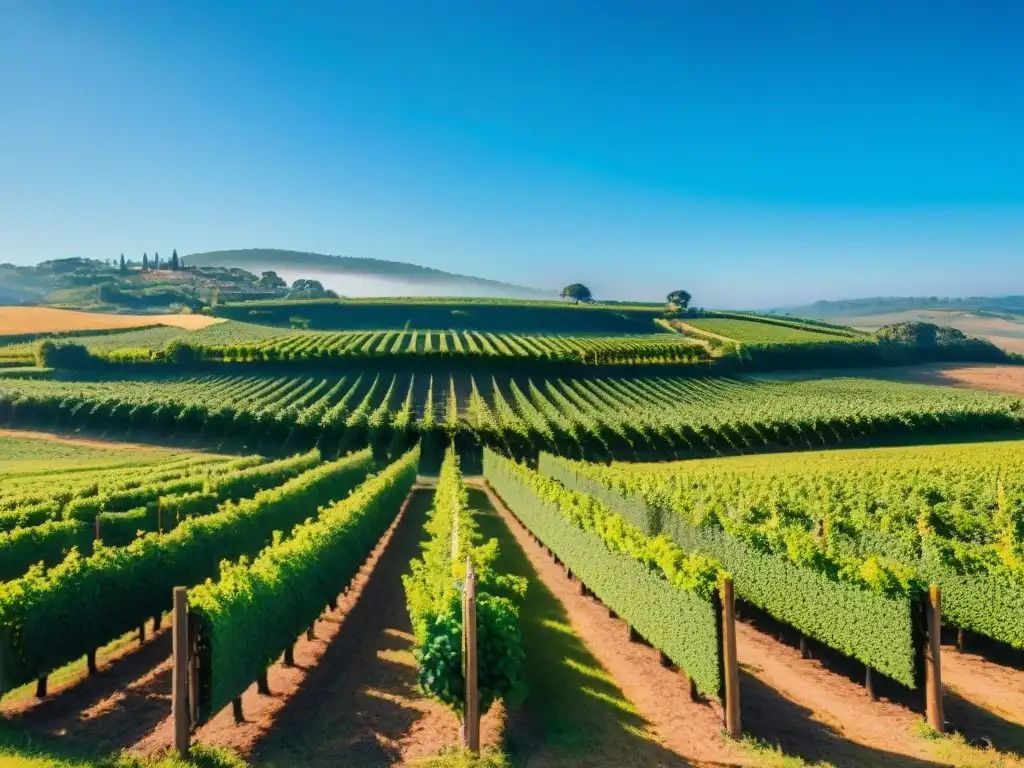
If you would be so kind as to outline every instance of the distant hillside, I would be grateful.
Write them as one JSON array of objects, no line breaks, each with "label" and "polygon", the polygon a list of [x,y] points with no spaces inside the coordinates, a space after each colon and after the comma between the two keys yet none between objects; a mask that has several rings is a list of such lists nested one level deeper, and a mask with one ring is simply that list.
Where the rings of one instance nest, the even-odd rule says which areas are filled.
[{"label": "distant hillside", "polygon": [[257,272],[272,269],[288,280],[298,277],[320,280],[326,287],[344,296],[356,297],[361,296],[431,295],[512,298],[552,298],[556,293],[482,278],[455,274],[410,263],[274,249],[244,249],[198,253],[185,256],[187,265],[238,267]]},{"label": "distant hillside", "polygon": [[924,322],[957,329],[969,335],[985,339],[1008,351],[1024,354],[1024,296],[1012,295],[1000,297],[941,298],[935,297],[880,297],[832,301],[820,301],[810,305],[775,309],[773,313],[840,322],[859,329],[873,331],[883,326],[911,322]]},{"label": "distant hillside", "polygon": [[917,310],[953,310],[969,312],[987,312],[999,314],[1024,314],[1024,296],[1019,295],[995,297],[875,297],[828,301],[819,301],[812,304],[777,308],[770,311],[774,314],[786,314],[824,319],[828,318],[861,317],[871,315],[887,314]]}]

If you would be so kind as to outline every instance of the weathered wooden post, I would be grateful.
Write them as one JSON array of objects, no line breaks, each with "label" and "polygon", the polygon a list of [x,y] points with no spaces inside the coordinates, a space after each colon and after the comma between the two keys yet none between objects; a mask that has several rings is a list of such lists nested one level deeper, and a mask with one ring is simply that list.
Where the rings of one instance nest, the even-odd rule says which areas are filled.
[{"label": "weathered wooden post", "polygon": [[725,708],[726,730],[729,736],[734,739],[739,739],[742,735],[736,635],[735,620],[734,586],[732,580],[727,578],[721,585],[723,655],[725,676]]},{"label": "weathered wooden post", "polygon": [[190,734],[191,728],[189,698],[189,667],[187,605],[187,588],[177,586],[173,591],[173,608],[172,643],[173,665],[172,690],[172,716],[174,727],[175,750],[182,759],[187,759],[190,747]]},{"label": "weathered wooden post", "polygon": [[808,644],[807,637],[801,633],[799,640],[799,646],[802,659],[809,659],[811,656]]},{"label": "weathered wooden post", "polygon": [[941,589],[937,584],[930,585],[926,609],[927,621],[927,643],[925,651],[925,678],[927,719],[930,726],[941,733],[944,729],[944,718],[943,695],[941,676]]},{"label": "weathered wooden post", "polygon": [[869,666],[865,665],[865,688],[869,698],[873,701],[878,700],[874,689],[872,670]]},{"label": "weathered wooden post", "polygon": [[98,671],[97,662],[97,649],[93,649],[87,653],[87,672],[89,676],[95,675]]},{"label": "weathered wooden post", "polygon": [[477,660],[476,590],[475,575],[470,558],[467,555],[466,562],[467,567],[464,596],[464,633],[465,684],[464,745],[474,754],[479,754],[480,746],[480,734],[479,729],[480,721]]},{"label": "weathered wooden post", "polygon": [[97,541],[101,539],[101,520],[98,514],[94,522],[95,535],[94,537]]},{"label": "weathered wooden post", "polygon": [[957,630],[957,634],[956,647],[958,652],[963,653],[965,649],[966,633],[964,629],[961,628]]}]

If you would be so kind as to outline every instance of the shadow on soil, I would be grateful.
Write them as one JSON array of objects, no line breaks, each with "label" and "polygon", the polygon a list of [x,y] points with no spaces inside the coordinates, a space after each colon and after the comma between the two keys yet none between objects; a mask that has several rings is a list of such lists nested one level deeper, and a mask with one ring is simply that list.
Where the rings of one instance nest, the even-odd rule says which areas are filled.
[{"label": "shadow on soil", "polygon": [[21,712],[10,713],[0,717],[0,723],[10,732],[34,737],[39,736],[60,748],[74,751],[113,751],[131,746],[155,728],[170,713],[171,671],[169,667],[149,676],[143,683],[128,687],[169,659],[171,651],[171,634],[166,628],[159,636],[129,652],[107,667],[101,667],[99,674],[84,679]]},{"label": "shadow on soil", "polygon": [[509,713],[506,734],[506,748],[512,765],[571,766],[686,766],[690,763],[644,736],[647,724],[572,629],[565,607],[540,579],[512,533],[492,507],[484,491],[470,489],[470,502],[485,540],[496,537],[501,548],[496,570],[528,578],[528,589],[519,614],[525,655],[528,660],[524,673],[529,691],[523,705]]},{"label": "shadow on soil", "polygon": [[344,626],[275,720],[274,727],[254,745],[252,759],[255,766],[382,766],[398,764],[401,754],[394,745],[413,730],[422,713],[399,702],[416,696],[416,669],[385,658],[390,653],[406,653],[412,650],[411,628],[406,611],[401,576],[419,550],[426,514],[432,500],[431,491],[415,490],[404,519],[378,562],[351,611],[344,617]]},{"label": "shadow on soil", "polygon": [[961,734],[970,744],[980,747],[994,747],[997,751],[1024,754],[1024,726],[1004,718],[965,699],[947,687],[944,694],[944,713],[948,729]]},{"label": "shadow on soil", "polygon": [[[1024,753],[1024,726],[1004,718],[963,698],[947,686],[944,690],[946,729],[960,734],[972,745],[984,748],[990,746],[1002,752]],[[879,765],[935,765],[897,755],[877,758],[853,757],[840,760],[827,751],[821,752],[815,744],[827,745],[831,740],[843,755],[843,748],[862,749],[844,740],[816,720],[809,725],[833,735],[824,742],[819,738],[797,738],[807,752],[790,748],[771,734],[785,732],[790,718],[797,723],[801,719],[798,713],[779,718],[775,701],[767,710],[773,714],[771,725],[755,729],[748,727],[762,715],[763,704],[750,711],[754,721],[748,720],[746,713],[751,702],[746,688],[771,690],[748,674],[742,680],[745,729],[773,744],[779,742],[786,754],[797,754],[809,760],[827,759],[839,765],[863,765],[856,760],[877,759]],[[823,668],[858,685],[865,685],[865,669],[863,664],[809,639],[808,645],[811,655]],[[753,606],[743,603],[742,614],[744,623],[757,631],[793,648],[798,646],[799,634],[791,628],[778,622]],[[911,690],[875,672],[874,686],[877,695],[921,715],[925,712],[924,692]],[[982,638],[972,638],[971,642],[980,647],[971,649],[985,653],[987,658],[1018,668],[1021,661],[1021,652]],[[803,709],[772,691],[769,697],[794,710]],[[762,696],[763,692],[750,695]]]},{"label": "shadow on soil", "polygon": [[797,756],[809,762],[826,761],[840,768],[862,768],[866,766],[884,766],[888,768],[937,768],[945,764],[874,749],[849,741],[829,725],[814,719],[812,711],[784,697],[741,667],[740,682],[741,689],[742,719],[745,732],[773,746],[778,746],[786,755]]}]

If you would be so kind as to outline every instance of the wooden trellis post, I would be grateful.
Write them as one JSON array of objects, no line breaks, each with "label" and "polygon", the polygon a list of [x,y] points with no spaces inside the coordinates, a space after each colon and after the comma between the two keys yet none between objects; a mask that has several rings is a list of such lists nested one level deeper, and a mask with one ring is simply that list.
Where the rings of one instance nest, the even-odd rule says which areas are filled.
[{"label": "wooden trellis post", "polygon": [[930,726],[941,733],[944,729],[944,718],[943,695],[941,676],[941,587],[932,583],[929,590],[926,607],[927,623],[927,641],[925,651],[925,685],[927,718]]},{"label": "wooden trellis post", "polygon": [[725,679],[724,704],[727,735],[734,739],[739,739],[742,735],[736,635],[735,620],[734,586],[731,579],[726,579],[721,586],[723,655]]},{"label": "wooden trellis post", "polygon": [[477,648],[476,593],[475,574],[469,555],[466,559],[466,577],[464,595],[464,624],[463,628],[465,671],[465,708],[463,734],[465,747],[474,754],[480,754],[480,715],[477,667]]},{"label": "wooden trellis post", "polygon": [[174,727],[175,750],[182,759],[187,759],[190,747],[191,717],[189,702],[189,669],[187,605],[187,589],[183,587],[176,587],[173,592],[173,667],[172,690],[172,716]]}]

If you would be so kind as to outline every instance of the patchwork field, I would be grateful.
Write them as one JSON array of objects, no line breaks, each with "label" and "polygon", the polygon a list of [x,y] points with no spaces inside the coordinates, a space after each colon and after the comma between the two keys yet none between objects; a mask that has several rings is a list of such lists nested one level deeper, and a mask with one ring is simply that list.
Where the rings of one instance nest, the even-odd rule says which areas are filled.
[{"label": "patchwork field", "polygon": [[175,314],[147,315],[103,314],[43,307],[25,306],[0,306],[0,335],[16,335],[58,333],[131,328],[154,325],[164,325],[187,329],[197,329],[221,322],[221,319],[200,315]]}]

